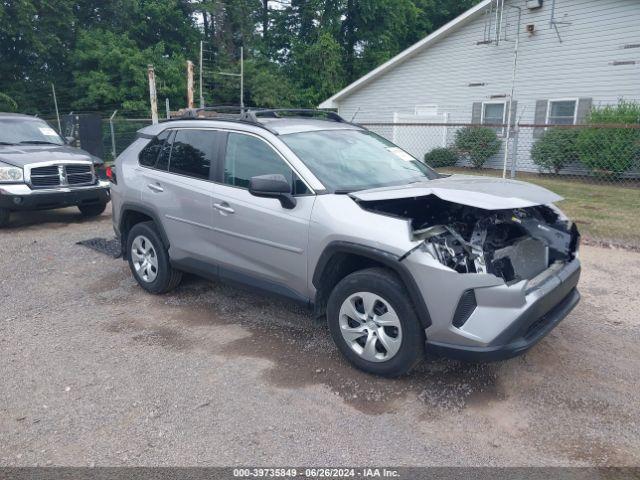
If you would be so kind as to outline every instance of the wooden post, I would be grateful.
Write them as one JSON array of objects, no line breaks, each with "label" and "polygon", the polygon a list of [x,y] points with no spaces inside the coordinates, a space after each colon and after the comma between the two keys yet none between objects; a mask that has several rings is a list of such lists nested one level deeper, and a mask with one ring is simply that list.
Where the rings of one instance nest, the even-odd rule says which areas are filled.
[{"label": "wooden post", "polygon": [[148,72],[149,88],[150,96],[151,112],[152,124],[158,124],[158,113],[157,98],[156,87],[155,74],[153,65],[148,65]]},{"label": "wooden post", "polygon": [[194,93],[193,62],[189,60],[187,62],[187,98],[188,108],[194,108]]}]

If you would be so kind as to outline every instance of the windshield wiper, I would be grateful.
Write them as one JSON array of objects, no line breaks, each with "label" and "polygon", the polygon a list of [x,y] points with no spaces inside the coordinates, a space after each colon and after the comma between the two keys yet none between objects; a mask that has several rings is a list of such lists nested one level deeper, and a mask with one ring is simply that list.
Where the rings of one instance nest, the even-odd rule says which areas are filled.
[{"label": "windshield wiper", "polygon": [[27,140],[25,141],[21,141],[18,143],[23,144],[35,144],[33,145],[42,144],[60,145],[62,145],[54,142],[39,140]]},{"label": "windshield wiper", "polygon": [[9,142],[0,141],[0,145],[15,145],[15,143]]}]

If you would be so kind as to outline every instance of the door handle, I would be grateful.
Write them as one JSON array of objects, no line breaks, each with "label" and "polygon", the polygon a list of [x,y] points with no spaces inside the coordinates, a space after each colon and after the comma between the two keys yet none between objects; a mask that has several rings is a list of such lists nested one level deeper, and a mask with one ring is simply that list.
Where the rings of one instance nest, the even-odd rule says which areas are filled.
[{"label": "door handle", "polygon": [[164,190],[160,185],[156,184],[148,184],[147,187],[151,190],[159,193],[164,191]]},{"label": "door handle", "polygon": [[224,212],[228,214],[232,214],[236,211],[225,202],[221,203],[215,203],[214,202],[213,207],[222,212]]}]

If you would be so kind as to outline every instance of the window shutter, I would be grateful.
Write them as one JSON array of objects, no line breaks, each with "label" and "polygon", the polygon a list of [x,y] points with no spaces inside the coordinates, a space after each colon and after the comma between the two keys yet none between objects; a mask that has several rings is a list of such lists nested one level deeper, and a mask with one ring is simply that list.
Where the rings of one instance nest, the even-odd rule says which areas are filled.
[{"label": "window shutter", "polygon": [[482,115],[482,102],[474,102],[472,106],[472,114],[471,123],[474,124],[479,124],[481,123]]},{"label": "window shutter", "polygon": [[576,120],[576,124],[580,125],[585,123],[590,112],[592,107],[593,101],[592,103],[592,98],[580,98],[578,102]]},{"label": "window shutter", "polygon": [[[537,100],[536,102],[535,111],[534,124],[538,125],[542,125],[546,124],[547,111],[548,105],[548,100]],[[535,127],[533,133],[533,137],[537,138],[541,137],[545,129],[542,127]]]}]

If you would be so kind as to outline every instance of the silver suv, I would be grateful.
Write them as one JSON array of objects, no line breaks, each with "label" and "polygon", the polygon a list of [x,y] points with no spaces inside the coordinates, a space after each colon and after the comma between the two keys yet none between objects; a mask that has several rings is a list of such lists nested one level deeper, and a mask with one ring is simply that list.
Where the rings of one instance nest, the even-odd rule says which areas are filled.
[{"label": "silver suv", "polygon": [[521,182],[461,175],[443,176],[383,138],[330,112],[259,110],[237,114],[170,121],[142,129],[133,144],[117,158],[112,188],[114,226],[135,279],[145,290],[159,295],[177,286],[183,272],[240,283],[294,299],[312,309],[316,317],[326,317],[331,334],[339,350],[359,369],[391,377],[404,374],[423,358],[424,349],[459,358],[492,360],[511,357],[528,349],[551,330],[577,305],[580,266],[577,254],[579,235],[575,226],[552,204],[562,198],[540,187]]}]

